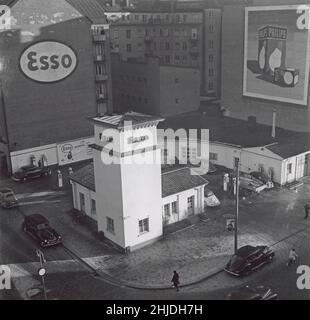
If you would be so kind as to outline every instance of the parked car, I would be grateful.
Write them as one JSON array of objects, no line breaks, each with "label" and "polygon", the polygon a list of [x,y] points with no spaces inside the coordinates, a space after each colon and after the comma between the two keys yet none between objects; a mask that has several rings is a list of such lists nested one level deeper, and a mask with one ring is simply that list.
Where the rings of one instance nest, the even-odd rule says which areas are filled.
[{"label": "parked car", "polygon": [[235,276],[240,276],[247,275],[266,264],[272,261],[275,255],[274,251],[267,246],[263,245],[259,246],[253,246],[247,245],[238,249],[236,254],[231,257],[230,261],[226,265],[224,269],[227,272]]},{"label": "parked car", "polygon": [[39,214],[33,214],[25,217],[22,227],[24,232],[32,237],[36,241],[38,242],[41,247],[48,247],[55,246],[62,243],[62,238],[54,229],[50,227],[48,220],[43,216]]},{"label": "parked car", "polygon": [[252,171],[254,172],[250,172],[250,174],[252,177],[261,181],[264,183],[268,183],[266,182],[270,181],[269,177],[265,174],[261,172],[257,171]]},{"label": "parked car", "polygon": [[272,291],[272,289],[264,287],[265,286],[255,286],[245,285],[247,286],[243,286],[228,294],[226,298],[228,300],[276,300],[278,299],[278,295]]},{"label": "parked car", "polygon": [[216,207],[220,205],[220,202],[218,198],[217,198],[212,190],[205,188],[205,196],[204,198],[205,206],[212,207]]},{"label": "parked car", "polygon": [[208,172],[209,174],[214,173],[218,170],[217,169],[215,165],[211,162],[209,162],[209,168]]},{"label": "parked car", "polygon": [[20,204],[19,203],[12,189],[8,188],[1,188],[0,191],[0,203],[1,207],[6,208],[11,208],[16,207]]},{"label": "parked car", "polygon": [[29,179],[33,179],[45,176],[47,176],[51,175],[51,169],[48,167],[42,167],[30,165],[28,166],[24,166],[14,173],[12,177],[14,181],[25,181]]}]

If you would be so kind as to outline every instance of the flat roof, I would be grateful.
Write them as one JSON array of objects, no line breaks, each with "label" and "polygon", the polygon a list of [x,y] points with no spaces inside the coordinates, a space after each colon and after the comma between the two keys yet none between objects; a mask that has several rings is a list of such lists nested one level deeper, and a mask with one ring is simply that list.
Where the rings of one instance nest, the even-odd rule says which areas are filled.
[{"label": "flat roof", "polygon": [[267,125],[257,123],[253,124],[247,121],[228,117],[214,116],[204,115],[199,112],[193,112],[170,117],[168,117],[158,125],[158,129],[171,129],[176,130],[183,127],[187,132],[190,129],[197,129],[197,135],[200,140],[201,129],[209,129],[209,141],[232,145],[245,148],[253,147],[266,146],[272,143],[286,143],[290,139],[298,139],[309,135],[306,133],[300,133],[276,127],[276,138],[271,137],[272,127]]}]

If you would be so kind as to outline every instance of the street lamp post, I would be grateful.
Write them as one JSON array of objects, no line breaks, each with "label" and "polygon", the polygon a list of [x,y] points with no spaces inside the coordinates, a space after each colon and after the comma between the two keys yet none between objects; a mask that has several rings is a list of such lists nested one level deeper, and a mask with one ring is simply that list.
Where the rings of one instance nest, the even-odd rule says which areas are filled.
[{"label": "street lamp post", "polygon": [[236,158],[236,210],[235,217],[234,236],[234,251],[236,255],[238,248],[238,225],[239,207],[239,158]]},{"label": "street lamp post", "polygon": [[44,267],[43,263],[47,262],[46,261],[44,257],[44,255],[42,251],[41,250],[37,250],[37,256],[39,257],[40,261],[40,268],[38,270],[38,274],[41,278],[42,282],[44,296],[44,300],[47,300],[47,296],[45,284],[45,280],[44,277],[46,273],[46,269]]}]

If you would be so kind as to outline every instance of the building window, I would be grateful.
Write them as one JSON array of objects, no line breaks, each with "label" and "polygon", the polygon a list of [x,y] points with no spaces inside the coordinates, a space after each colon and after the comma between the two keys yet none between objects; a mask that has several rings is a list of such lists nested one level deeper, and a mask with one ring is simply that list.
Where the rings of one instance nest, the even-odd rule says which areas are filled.
[{"label": "building window", "polygon": [[218,159],[218,154],[216,153],[209,153],[209,158],[210,160],[214,160],[217,161]]},{"label": "building window", "polygon": [[118,30],[114,30],[113,33],[113,37],[114,39],[118,39],[119,38],[119,34]]},{"label": "building window", "polygon": [[91,215],[96,215],[96,201],[93,199],[91,199]]},{"label": "building window", "polygon": [[170,43],[168,42],[166,42],[165,45],[166,50],[170,50]]},{"label": "building window", "polygon": [[142,15],[142,21],[145,22],[147,21],[147,16],[146,15]]},{"label": "building window", "polygon": [[131,30],[126,30],[126,38],[129,39],[131,38]]},{"label": "building window", "polygon": [[179,55],[175,55],[175,60],[179,61],[180,59]]},{"label": "building window", "polygon": [[135,15],[135,21],[139,21],[139,15]]},{"label": "building window", "polygon": [[171,206],[172,208],[172,212],[173,214],[178,213],[177,202],[178,201],[174,201],[175,202],[172,202]]},{"label": "building window", "polygon": [[127,52],[131,52],[131,44],[127,44],[126,46],[126,50]]},{"label": "building window", "polygon": [[105,50],[104,51],[104,47],[105,46],[101,45],[97,44],[99,45],[95,45],[95,52],[96,56],[104,56]]},{"label": "building window", "polygon": [[184,14],[183,17],[183,22],[186,22],[187,19],[187,15]]},{"label": "building window", "polygon": [[175,100],[176,105],[177,104],[179,104],[179,99],[177,97]]},{"label": "building window", "polygon": [[215,69],[211,68],[207,71],[209,71],[209,76],[212,77],[214,76],[214,70]]},{"label": "building window", "polygon": [[213,40],[209,40],[209,48],[212,49],[214,48],[214,41]]},{"label": "building window", "polygon": [[160,37],[163,37],[164,33],[162,29],[160,29]]},{"label": "building window", "polygon": [[138,50],[140,51],[144,50],[143,49],[142,43],[138,43]]},{"label": "building window", "polygon": [[212,81],[209,81],[208,85],[208,89],[211,90],[215,89],[214,88],[214,85]]},{"label": "building window", "polygon": [[106,218],[107,222],[107,231],[111,233],[115,233],[114,220],[112,218],[108,217]]},{"label": "building window", "polygon": [[149,232],[149,218],[144,218],[146,219],[139,220],[139,233],[142,234],[148,232]]},{"label": "building window", "polygon": [[80,211],[85,212],[85,195],[83,193],[79,193],[80,203]]},{"label": "building window", "polygon": [[178,15],[176,15],[175,19],[176,17],[176,21],[177,23],[180,22],[180,16]]},{"label": "building window", "polygon": [[214,26],[215,25],[211,24],[209,26],[209,32],[212,33],[214,32]]},{"label": "building window", "polygon": [[211,54],[209,56],[209,62],[213,62],[214,60],[214,56],[215,55]]},{"label": "building window", "polygon": [[165,57],[165,63],[170,63],[170,56],[168,55],[166,56]]},{"label": "building window", "polygon": [[188,207],[188,209],[193,209],[194,207],[194,196],[190,196],[192,197],[188,197],[187,201]]},{"label": "building window", "polygon": [[170,216],[170,204],[165,204],[164,207],[164,216],[165,218],[169,218]]},{"label": "building window", "polygon": [[287,166],[288,175],[289,174],[293,173],[292,172],[292,163],[289,163]]},{"label": "building window", "polygon": [[191,38],[196,40],[198,38],[197,29],[192,29],[191,34]]},{"label": "building window", "polygon": [[105,65],[103,64],[96,64],[96,75],[105,75],[106,71],[105,73]]},{"label": "building window", "polygon": [[187,43],[185,42],[183,42],[182,46],[183,50],[187,50]]}]

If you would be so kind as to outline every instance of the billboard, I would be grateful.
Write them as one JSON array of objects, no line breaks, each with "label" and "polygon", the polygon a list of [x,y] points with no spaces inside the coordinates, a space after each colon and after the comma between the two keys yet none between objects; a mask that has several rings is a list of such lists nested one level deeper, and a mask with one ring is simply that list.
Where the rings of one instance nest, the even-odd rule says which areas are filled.
[{"label": "billboard", "polygon": [[303,105],[307,104],[309,78],[309,28],[303,24],[303,20],[307,22],[310,7],[302,6],[266,6],[262,7],[246,7],[245,13],[244,65],[243,84],[243,95],[247,96]]},{"label": "billboard", "polygon": [[85,160],[90,159],[93,157],[92,148],[89,146],[94,143],[94,138],[92,137],[90,138],[89,138],[77,140],[66,142],[57,145],[58,163],[60,165],[65,165],[67,164]]}]

